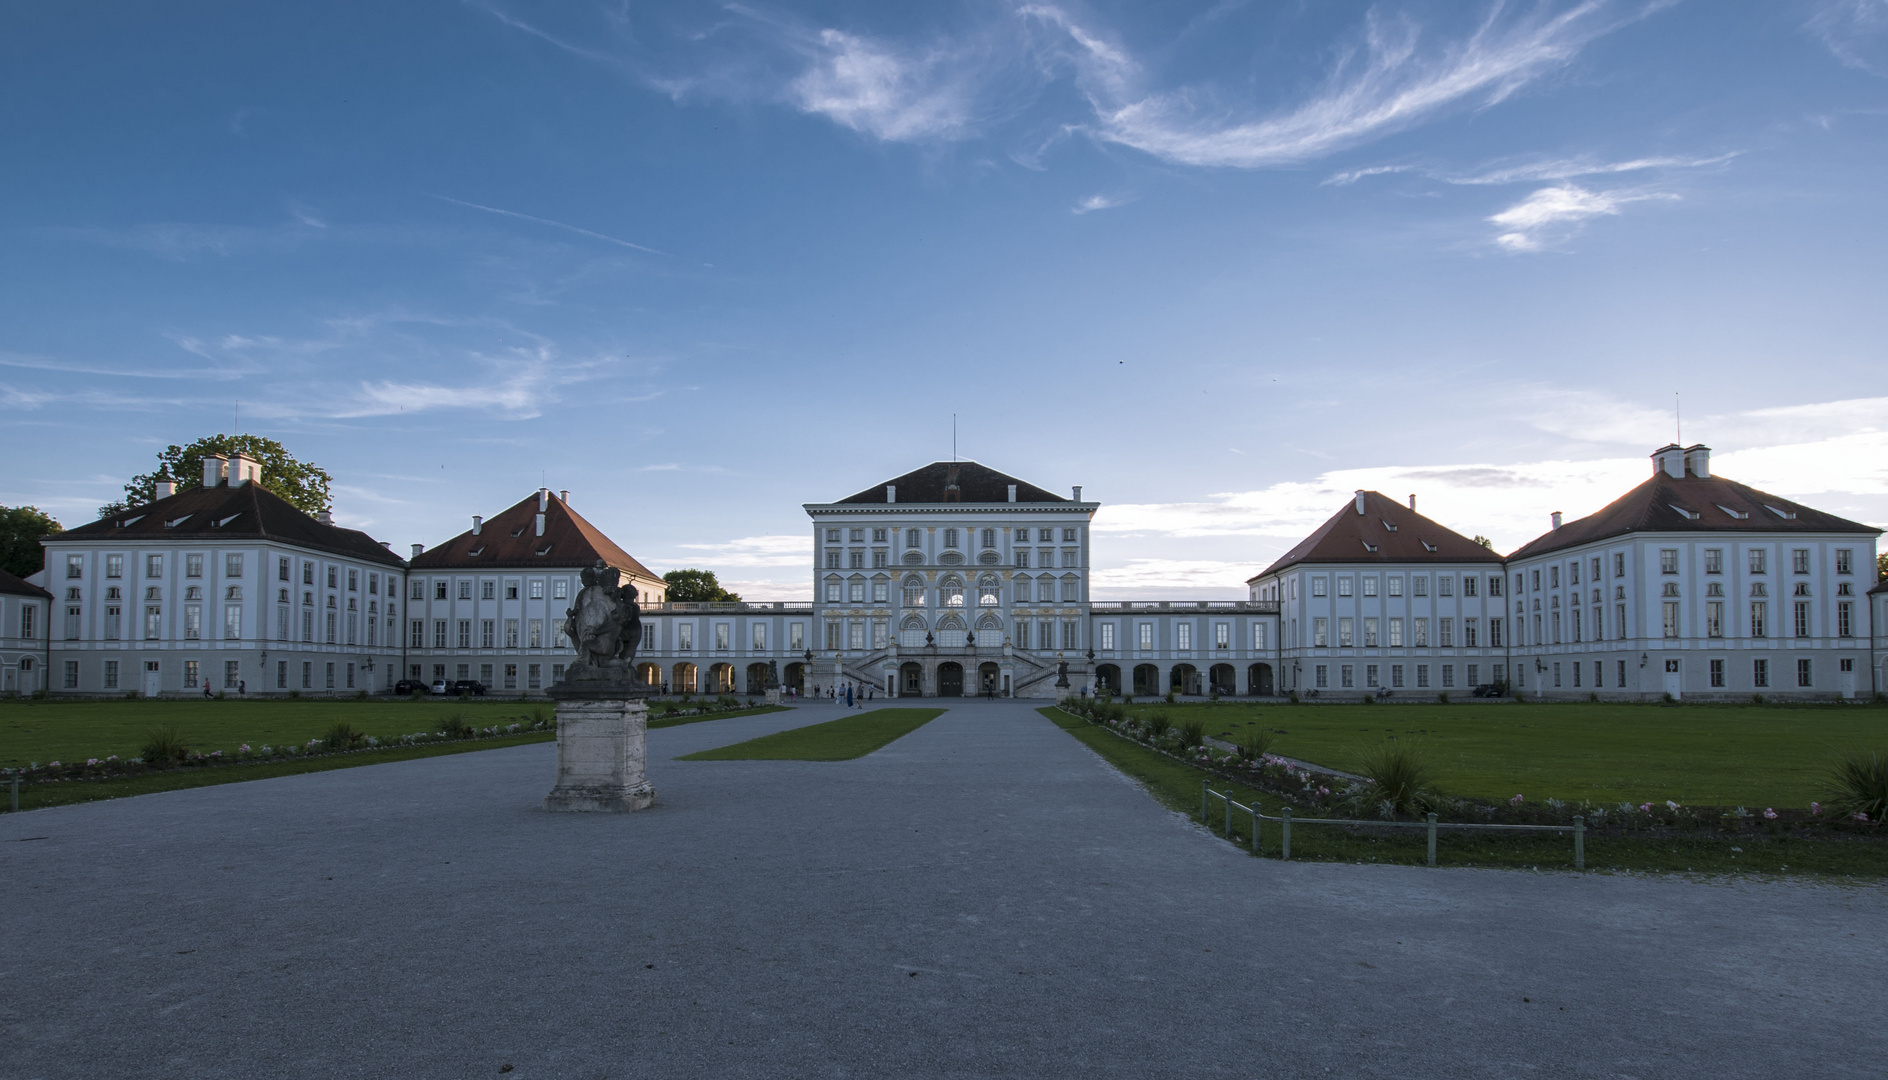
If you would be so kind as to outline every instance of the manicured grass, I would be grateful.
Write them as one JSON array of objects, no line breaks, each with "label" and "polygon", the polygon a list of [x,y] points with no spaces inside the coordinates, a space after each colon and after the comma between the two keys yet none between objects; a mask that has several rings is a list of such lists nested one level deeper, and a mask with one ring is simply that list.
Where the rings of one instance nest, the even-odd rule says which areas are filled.
[{"label": "manicured grass", "polygon": [[31,762],[68,761],[107,756],[132,757],[139,755],[151,727],[174,725],[193,748],[205,753],[219,749],[228,753],[244,742],[253,746],[301,743],[324,734],[336,721],[346,721],[365,734],[384,738],[439,729],[439,721],[457,712],[469,726],[480,727],[553,716],[553,707],[549,702],[373,698],[367,699],[86,701],[0,702],[0,767],[17,768]]},{"label": "manicured grass", "polygon": [[[66,781],[22,785],[20,797],[21,812],[53,806],[346,768],[554,741],[554,732],[542,731],[506,736],[383,748],[297,759],[179,769],[115,779]],[[0,813],[10,805],[7,789],[0,785]]]},{"label": "manicured grass", "polygon": [[[1888,841],[1837,833],[1825,839],[1786,835],[1731,840],[1708,835],[1665,837],[1607,835],[1589,831],[1586,846],[1587,871],[1632,871],[1678,873],[1790,873],[1877,880],[1888,878]],[[1247,806],[1257,805],[1274,817],[1288,803],[1277,796],[1219,778],[1049,706],[1038,711],[1147,790],[1161,804],[1199,819],[1202,780]],[[1438,843],[1439,865],[1572,870],[1571,840],[1563,834],[1443,834]],[[1338,827],[1300,825],[1293,830],[1293,861],[1338,861],[1422,865],[1426,859],[1422,830],[1403,829],[1379,837]],[[1234,812],[1233,840],[1249,851],[1251,834],[1249,816]],[[1261,834],[1267,857],[1279,857],[1279,825],[1266,822]],[[1215,833],[1223,833],[1224,819],[1215,799],[1208,822]],[[1293,806],[1294,814],[1314,816],[1308,808]]]},{"label": "manicured grass", "polygon": [[880,709],[769,735],[728,746],[686,755],[676,760],[789,760],[834,761],[855,759],[876,750],[909,733],[945,711],[941,709]]},{"label": "manicured grass", "polygon": [[652,717],[646,726],[651,730],[728,718],[763,714],[789,710],[785,705],[764,705],[746,709],[698,715],[675,717]]},{"label": "manicured grass", "polygon": [[1888,749],[1888,708],[1873,705],[1759,706],[1510,703],[1451,705],[1261,705],[1224,703],[1180,706],[1132,705],[1133,714],[1165,709],[1174,720],[1202,718],[1207,734],[1231,738],[1252,725],[1277,732],[1273,753],[1353,772],[1358,749],[1387,739],[1418,740],[1448,794],[1499,801],[1520,793],[1533,803],[1551,797],[1604,804],[1675,801],[1689,805],[1803,808],[1827,796],[1826,773],[1843,749]]}]

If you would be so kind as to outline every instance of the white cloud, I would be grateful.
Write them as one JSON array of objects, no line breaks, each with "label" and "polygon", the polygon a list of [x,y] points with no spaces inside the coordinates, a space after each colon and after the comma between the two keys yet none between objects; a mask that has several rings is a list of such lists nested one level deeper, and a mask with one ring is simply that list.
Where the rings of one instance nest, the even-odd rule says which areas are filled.
[{"label": "white cloud", "polygon": [[681,552],[655,561],[670,567],[696,566],[717,571],[724,566],[749,567],[792,567],[804,570],[811,566],[812,543],[808,536],[799,534],[775,534],[740,538],[720,543],[693,543],[677,545]]},{"label": "white cloud", "polygon": [[942,48],[902,53],[882,43],[832,28],[817,34],[812,65],[790,83],[787,92],[801,110],[822,115],[843,126],[890,142],[955,137],[968,133],[974,92],[961,58]]},{"label": "white cloud", "polygon": [[631,249],[657,255],[664,255],[668,253],[602,233],[557,221],[509,210],[487,206],[441,195],[433,195],[437,199],[460,206],[488,213],[527,221],[563,230]]},{"label": "white cloud", "polygon": [[1888,4],[1888,0],[1824,0],[1806,26],[1844,65],[1878,74],[1888,69]]},{"label": "white cloud", "polygon": [[[1419,28],[1407,20],[1388,20],[1374,12],[1367,18],[1361,44],[1347,51],[1316,96],[1293,108],[1254,120],[1228,119],[1229,110],[1202,91],[1191,89],[1151,93],[1137,98],[1126,93],[1136,71],[1126,56],[1098,46],[1088,34],[1077,37],[1085,64],[1083,81],[1097,115],[1097,136],[1183,165],[1267,168],[1302,163],[1418,123],[1446,107],[1465,102],[1487,105],[1499,102],[1525,84],[1571,61],[1587,43],[1630,20],[1609,15],[1613,4],[1590,0],[1559,10],[1542,4],[1521,17],[1508,18],[1504,4],[1495,4],[1477,30],[1465,40],[1424,49]],[[1080,29],[1058,11],[1055,20],[1076,36]]]},{"label": "white cloud", "polygon": [[1677,200],[1678,196],[1667,193],[1596,192],[1570,183],[1537,190],[1517,204],[1486,219],[1504,230],[1496,236],[1496,244],[1512,252],[1537,251],[1567,234],[1577,224],[1594,217],[1616,215],[1624,204],[1651,199]]},{"label": "white cloud", "polygon": [[1096,211],[1114,208],[1124,205],[1131,200],[1124,197],[1111,196],[1096,194],[1087,197],[1079,201],[1072,209],[1073,214],[1080,215]]},{"label": "white cloud", "polygon": [[1587,157],[1561,158],[1488,166],[1477,171],[1462,173],[1409,164],[1380,165],[1339,172],[1328,178],[1324,184],[1344,186],[1372,176],[1412,172],[1449,184],[1486,186],[1526,182],[1554,181],[1666,168],[1696,168],[1725,163],[1738,156],[1737,151],[1706,158],[1650,157],[1611,162],[1597,161]]}]

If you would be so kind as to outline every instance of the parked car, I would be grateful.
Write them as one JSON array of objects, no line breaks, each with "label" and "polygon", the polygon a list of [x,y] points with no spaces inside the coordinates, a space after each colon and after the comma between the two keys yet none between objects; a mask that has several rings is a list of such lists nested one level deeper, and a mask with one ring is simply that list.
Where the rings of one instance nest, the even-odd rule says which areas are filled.
[{"label": "parked car", "polygon": [[476,680],[456,680],[449,686],[448,693],[456,695],[463,695],[484,696],[486,692],[486,687],[483,683]]},{"label": "parked car", "polygon": [[424,693],[428,690],[427,684],[420,680],[407,679],[397,682],[393,691],[396,695],[406,695]]},{"label": "parked car", "polygon": [[431,684],[430,693],[433,695],[438,695],[443,696],[449,693],[449,685],[447,681],[443,679],[438,679]]},{"label": "parked car", "polygon": [[1476,686],[1473,691],[1473,697],[1480,698],[1495,698],[1504,696],[1504,687],[1498,683],[1489,683]]}]

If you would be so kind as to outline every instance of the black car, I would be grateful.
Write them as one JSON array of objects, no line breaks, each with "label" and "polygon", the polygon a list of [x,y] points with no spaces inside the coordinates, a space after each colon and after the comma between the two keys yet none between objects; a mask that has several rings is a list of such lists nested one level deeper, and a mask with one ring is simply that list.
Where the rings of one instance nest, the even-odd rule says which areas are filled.
[{"label": "black car", "polygon": [[422,694],[427,692],[428,684],[421,680],[406,679],[396,683],[392,693],[399,695]]},{"label": "black car", "polygon": [[484,696],[486,692],[486,687],[483,683],[476,680],[457,680],[448,685],[447,693],[454,695],[461,695]]},{"label": "black car", "polygon": [[1505,696],[1505,686],[1498,683],[1490,683],[1476,686],[1473,691],[1473,696],[1477,698],[1496,698]]}]

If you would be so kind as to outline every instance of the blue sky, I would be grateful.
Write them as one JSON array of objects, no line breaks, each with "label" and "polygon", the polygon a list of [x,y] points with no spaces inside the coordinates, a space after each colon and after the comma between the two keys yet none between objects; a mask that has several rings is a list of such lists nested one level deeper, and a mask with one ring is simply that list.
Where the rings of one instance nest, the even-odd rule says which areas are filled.
[{"label": "blue sky", "polygon": [[335,474],[337,518],[396,544],[437,543],[546,482],[653,567],[709,566],[754,599],[807,595],[805,502],[834,499],[950,453],[953,412],[961,455],[1105,503],[1095,543],[1099,598],[1242,596],[1241,582],[1366,486],[1511,550],[1545,528],[1547,512],[1590,513],[1646,475],[1681,394],[1685,439],[1713,445],[1719,472],[1860,520],[1888,525],[1884,183],[1888,161],[1888,0],[1725,3],[597,4],[494,3],[51,5],[0,6],[0,445],[0,504],[34,503],[76,525],[164,446],[240,423]]}]

